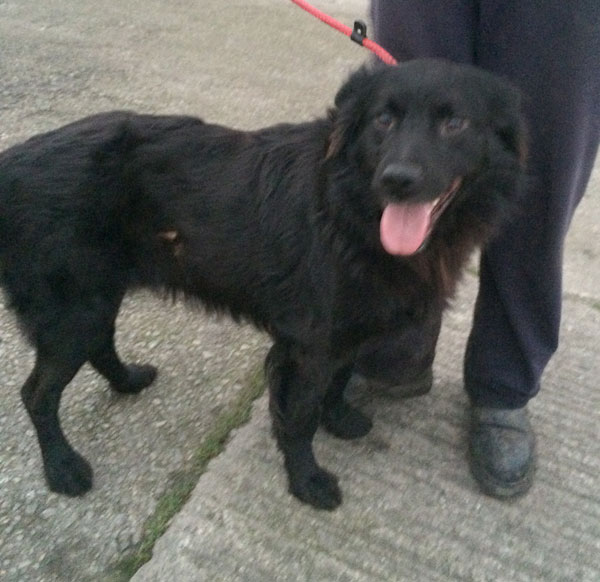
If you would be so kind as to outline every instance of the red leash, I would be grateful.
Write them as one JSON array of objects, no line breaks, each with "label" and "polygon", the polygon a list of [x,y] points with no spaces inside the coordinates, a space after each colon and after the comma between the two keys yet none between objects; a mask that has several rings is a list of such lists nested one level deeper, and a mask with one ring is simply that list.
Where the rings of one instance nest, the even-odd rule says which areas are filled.
[{"label": "red leash", "polygon": [[317,18],[342,33],[349,37],[354,41],[363,46],[372,52],[380,59],[387,64],[392,65],[398,64],[396,59],[378,44],[366,37],[366,24],[359,20],[355,21],[353,29],[345,25],[323,12],[315,8],[304,0],[291,0],[291,1]]}]

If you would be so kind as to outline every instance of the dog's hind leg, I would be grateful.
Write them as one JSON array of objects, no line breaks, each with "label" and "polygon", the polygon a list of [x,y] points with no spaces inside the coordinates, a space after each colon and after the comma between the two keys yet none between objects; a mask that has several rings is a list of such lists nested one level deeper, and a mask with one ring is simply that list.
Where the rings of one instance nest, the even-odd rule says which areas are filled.
[{"label": "dog's hind leg", "polygon": [[36,431],[42,456],[46,480],[51,490],[72,496],[80,495],[91,489],[93,477],[92,469],[88,462],[71,447],[61,429],[58,414],[62,392],[86,360],[84,356],[67,358],[56,353],[52,354],[38,350],[36,363],[34,368],[21,390],[22,398]]},{"label": "dog's hind leg", "polygon": [[116,295],[103,301],[69,302],[69,308],[65,310],[66,301],[45,312],[57,314],[44,325],[31,326],[33,330],[31,337],[37,348],[35,367],[22,389],[22,398],[36,430],[43,461],[46,479],[51,490],[73,496],[80,495],[88,491],[92,486],[93,474],[90,464],[71,447],[61,429],[59,418],[59,409],[62,392],[83,364],[88,360],[108,379],[115,390],[127,392],[137,392],[152,381],[157,373],[151,366],[126,366],[119,360],[114,347],[114,325],[121,297]]},{"label": "dog's hind leg", "polygon": [[319,424],[322,407],[323,387],[328,384],[325,375],[326,363],[323,355],[297,346],[277,341],[268,354],[266,363],[270,390],[270,409],[273,421],[273,426],[278,445],[284,456],[285,465],[288,475],[290,492],[302,501],[320,509],[333,509],[341,504],[342,496],[335,476],[319,467],[314,456],[312,441]]},{"label": "dog's hind leg", "polygon": [[89,360],[93,367],[109,381],[112,389],[120,393],[127,393],[132,394],[137,393],[152,383],[157,374],[157,369],[150,365],[143,365],[125,364],[120,360],[115,348],[114,339],[114,320],[99,339],[90,354]]},{"label": "dog's hind leg", "polygon": [[344,397],[344,392],[350,378],[353,368],[352,364],[341,368],[334,375],[332,381],[325,396],[322,417],[322,425],[329,432],[339,438],[346,439],[352,439],[364,436],[372,429],[372,421],[360,411],[348,403]]}]

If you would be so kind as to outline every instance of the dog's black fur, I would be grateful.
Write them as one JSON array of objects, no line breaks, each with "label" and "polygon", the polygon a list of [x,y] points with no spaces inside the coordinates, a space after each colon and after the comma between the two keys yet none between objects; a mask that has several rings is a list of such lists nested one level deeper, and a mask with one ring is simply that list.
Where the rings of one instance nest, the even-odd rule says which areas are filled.
[{"label": "dog's black fur", "polygon": [[[391,67],[358,70],[342,87],[327,118],[244,133],[192,118],[113,112],[86,118],[11,148],[0,155],[0,274],[9,302],[37,353],[35,366],[22,389],[22,397],[37,432],[49,488],[70,495],[84,494],[92,485],[92,468],[68,443],[59,426],[58,413],[61,392],[87,360],[120,392],[136,393],[151,383],[157,371],[151,366],[123,365],[114,350],[114,325],[121,300],[128,289],[143,286],[201,300],[207,307],[251,320],[275,339],[267,361],[274,432],[285,459],[292,494],[318,508],[334,508],[342,501],[336,478],[316,464],[311,443],[319,423],[343,439],[366,435],[372,423],[342,398],[360,344],[389,334],[437,333],[436,326],[471,249],[487,240],[503,220],[521,188],[523,143],[518,93],[495,77],[474,68],[427,60]],[[389,201],[430,201],[454,186],[460,185],[423,247],[416,252],[389,254],[380,241],[380,219]]]}]

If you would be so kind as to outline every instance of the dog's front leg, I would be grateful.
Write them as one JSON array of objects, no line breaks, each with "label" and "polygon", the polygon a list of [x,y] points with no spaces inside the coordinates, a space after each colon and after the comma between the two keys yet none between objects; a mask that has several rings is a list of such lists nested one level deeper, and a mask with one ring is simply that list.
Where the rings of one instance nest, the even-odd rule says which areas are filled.
[{"label": "dog's front leg", "polygon": [[266,362],[270,389],[270,409],[273,421],[273,428],[278,445],[284,456],[285,465],[288,475],[290,492],[302,501],[320,509],[332,510],[342,503],[342,496],[335,476],[319,466],[315,459],[312,444],[314,435],[319,425],[323,404],[324,393],[330,379],[329,361],[327,351],[313,346],[309,348],[277,340],[268,355]]}]

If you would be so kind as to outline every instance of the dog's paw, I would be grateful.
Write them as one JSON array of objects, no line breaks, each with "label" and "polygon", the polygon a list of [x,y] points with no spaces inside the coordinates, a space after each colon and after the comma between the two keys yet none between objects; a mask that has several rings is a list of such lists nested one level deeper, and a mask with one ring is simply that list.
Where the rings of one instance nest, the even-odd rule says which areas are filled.
[{"label": "dog's paw", "polygon": [[311,473],[308,477],[300,479],[290,483],[290,492],[301,501],[310,505],[318,509],[332,510],[339,506],[342,502],[342,494],[338,484],[337,478],[332,474],[322,469],[318,468],[315,472]]},{"label": "dog's paw", "polygon": [[126,366],[128,377],[125,382],[117,384],[111,384],[111,386],[116,392],[130,394],[134,394],[138,393],[152,383],[156,377],[158,372],[156,367],[149,365],[135,365],[131,364]]},{"label": "dog's paw", "polygon": [[323,427],[329,432],[335,436],[342,439],[354,439],[362,437],[368,434],[373,426],[371,420],[365,415],[357,409],[351,406],[346,401],[342,401],[334,407],[323,412],[322,423]]},{"label": "dog's paw", "polygon": [[84,494],[92,488],[93,478],[93,471],[90,464],[80,455],[72,450],[58,454],[54,454],[45,464],[45,475],[49,488],[54,492],[71,496],[79,496]]}]

